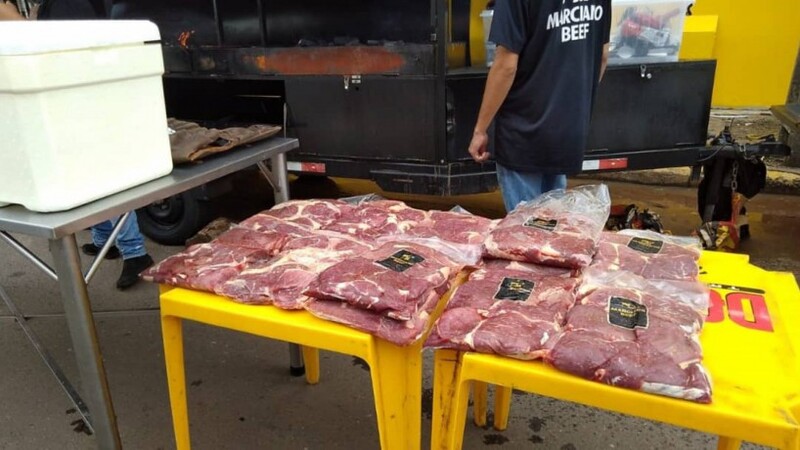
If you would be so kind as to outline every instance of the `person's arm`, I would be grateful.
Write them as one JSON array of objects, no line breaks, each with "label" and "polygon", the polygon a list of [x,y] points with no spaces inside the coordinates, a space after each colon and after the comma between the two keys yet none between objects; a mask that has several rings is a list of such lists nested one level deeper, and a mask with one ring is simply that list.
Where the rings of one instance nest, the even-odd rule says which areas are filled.
[{"label": "person's arm", "polygon": [[602,81],[604,73],[607,67],[609,55],[609,43],[606,43],[603,47],[601,63],[599,80]]},{"label": "person's arm", "polygon": [[485,162],[490,156],[487,150],[488,140],[487,130],[503,102],[506,98],[515,78],[519,55],[499,45],[496,49],[495,59],[489,72],[479,113],[469,150],[470,154],[476,162]]},{"label": "person's arm", "polygon": [[0,21],[7,20],[26,20],[18,11],[16,6],[12,3],[3,1],[0,5]]}]

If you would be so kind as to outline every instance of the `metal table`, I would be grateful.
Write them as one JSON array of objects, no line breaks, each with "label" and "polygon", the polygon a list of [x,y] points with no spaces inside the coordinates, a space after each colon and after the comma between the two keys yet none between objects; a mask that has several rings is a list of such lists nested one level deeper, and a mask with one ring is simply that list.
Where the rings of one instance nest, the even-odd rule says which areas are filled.
[{"label": "metal table", "polygon": [[[131,211],[151,203],[188,190],[250,166],[258,165],[274,190],[276,203],[289,200],[286,153],[299,146],[297,139],[273,138],[246,148],[237,149],[192,166],[176,167],[171,174],[147,183],[68,211],[52,213],[36,213],[17,205],[0,208],[0,237],[58,283],[85,396],[85,403],[27,324],[26,319],[0,285],[0,294],[35,348],[56,377],[96,437],[99,448],[107,449],[122,448],[88,295],[87,286]],[[82,273],[79,253],[75,234],[92,225],[121,216],[107,244],[95,258],[86,273]],[[53,269],[8,233],[16,233],[48,239],[54,263]],[[290,347],[291,363],[293,371],[302,370],[302,360],[298,346]]]}]

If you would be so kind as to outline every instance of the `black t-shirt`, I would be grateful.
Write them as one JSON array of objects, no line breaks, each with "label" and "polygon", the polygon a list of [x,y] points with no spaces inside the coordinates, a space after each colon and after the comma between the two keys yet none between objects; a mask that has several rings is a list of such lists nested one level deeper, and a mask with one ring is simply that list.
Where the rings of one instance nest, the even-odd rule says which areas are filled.
[{"label": "black t-shirt", "polygon": [[580,171],[588,136],[591,111],[599,79],[603,45],[609,41],[611,14],[611,0],[496,0],[489,40],[519,55],[517,72],[509,94],[497,113],[494,124],[493,153],[497,162],[512,170],[553,174],[572,174]]}]

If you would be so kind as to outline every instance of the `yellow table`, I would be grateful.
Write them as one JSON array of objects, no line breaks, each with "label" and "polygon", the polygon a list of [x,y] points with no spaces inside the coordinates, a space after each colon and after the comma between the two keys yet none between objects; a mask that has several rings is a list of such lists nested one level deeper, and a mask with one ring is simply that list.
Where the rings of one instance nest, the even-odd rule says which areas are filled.
[{"label": "yellow table", "polygon": [[[163,286],[160,300],[163,338],[170,399],[176,443],[179,450],[190,448],[190,438],[186,394],[182,333],[182,320],[188,320],[301,345],[306,365],[307,381],[313,384],[319,380],[319,365],[318,348],[359,357],[369,364],[381,447],[385,450],[400,449],[406,450],[419,449],[421,437],[422,345],[424,337],[414,345],[401,347],[343,325],[319,319],[304,311],[286,311],[270,306],[257,306],[240,304],[213,294]],[[441,299],[433,317],[440,314],[455,287]],[[462,273],[454,282],[454,286],[460,285],[467,277]]]},{"label": "yellow table", "polygon": [[476,381],[476,417],[485,416],[485,383],[498,385],[497,416],[507,419],[511,388],[596,407],[718,435],[720,449],[730,450],[738,448],[742,440],[787,449],[800,450],[800,294],[792,274],[768,272],[748,264],[748,256],[705,252],[701,259],[701,279],[712,287],[712,298],[708,319],[701,335],[705,365],[711,375],[713,385],[712,404],[704,405],[605,385],[562,373],[540,362],[527,362],[496,356],[439,349],[435,355],[432,449],[461,449],[470,385]]}]

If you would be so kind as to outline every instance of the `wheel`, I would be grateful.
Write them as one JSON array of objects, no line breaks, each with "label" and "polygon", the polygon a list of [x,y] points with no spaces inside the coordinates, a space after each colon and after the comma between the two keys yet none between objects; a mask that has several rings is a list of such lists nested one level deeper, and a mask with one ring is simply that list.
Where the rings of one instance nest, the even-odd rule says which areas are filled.
[{"label": "wheel", "polygon": [[141,232],[155,242],[165,245],[184,245],[186,240],[191,237],[211,220],[211,206],[209,202],[200,198],[196,190],[192,190],[154,203],[137,210],[138,221]]}]

